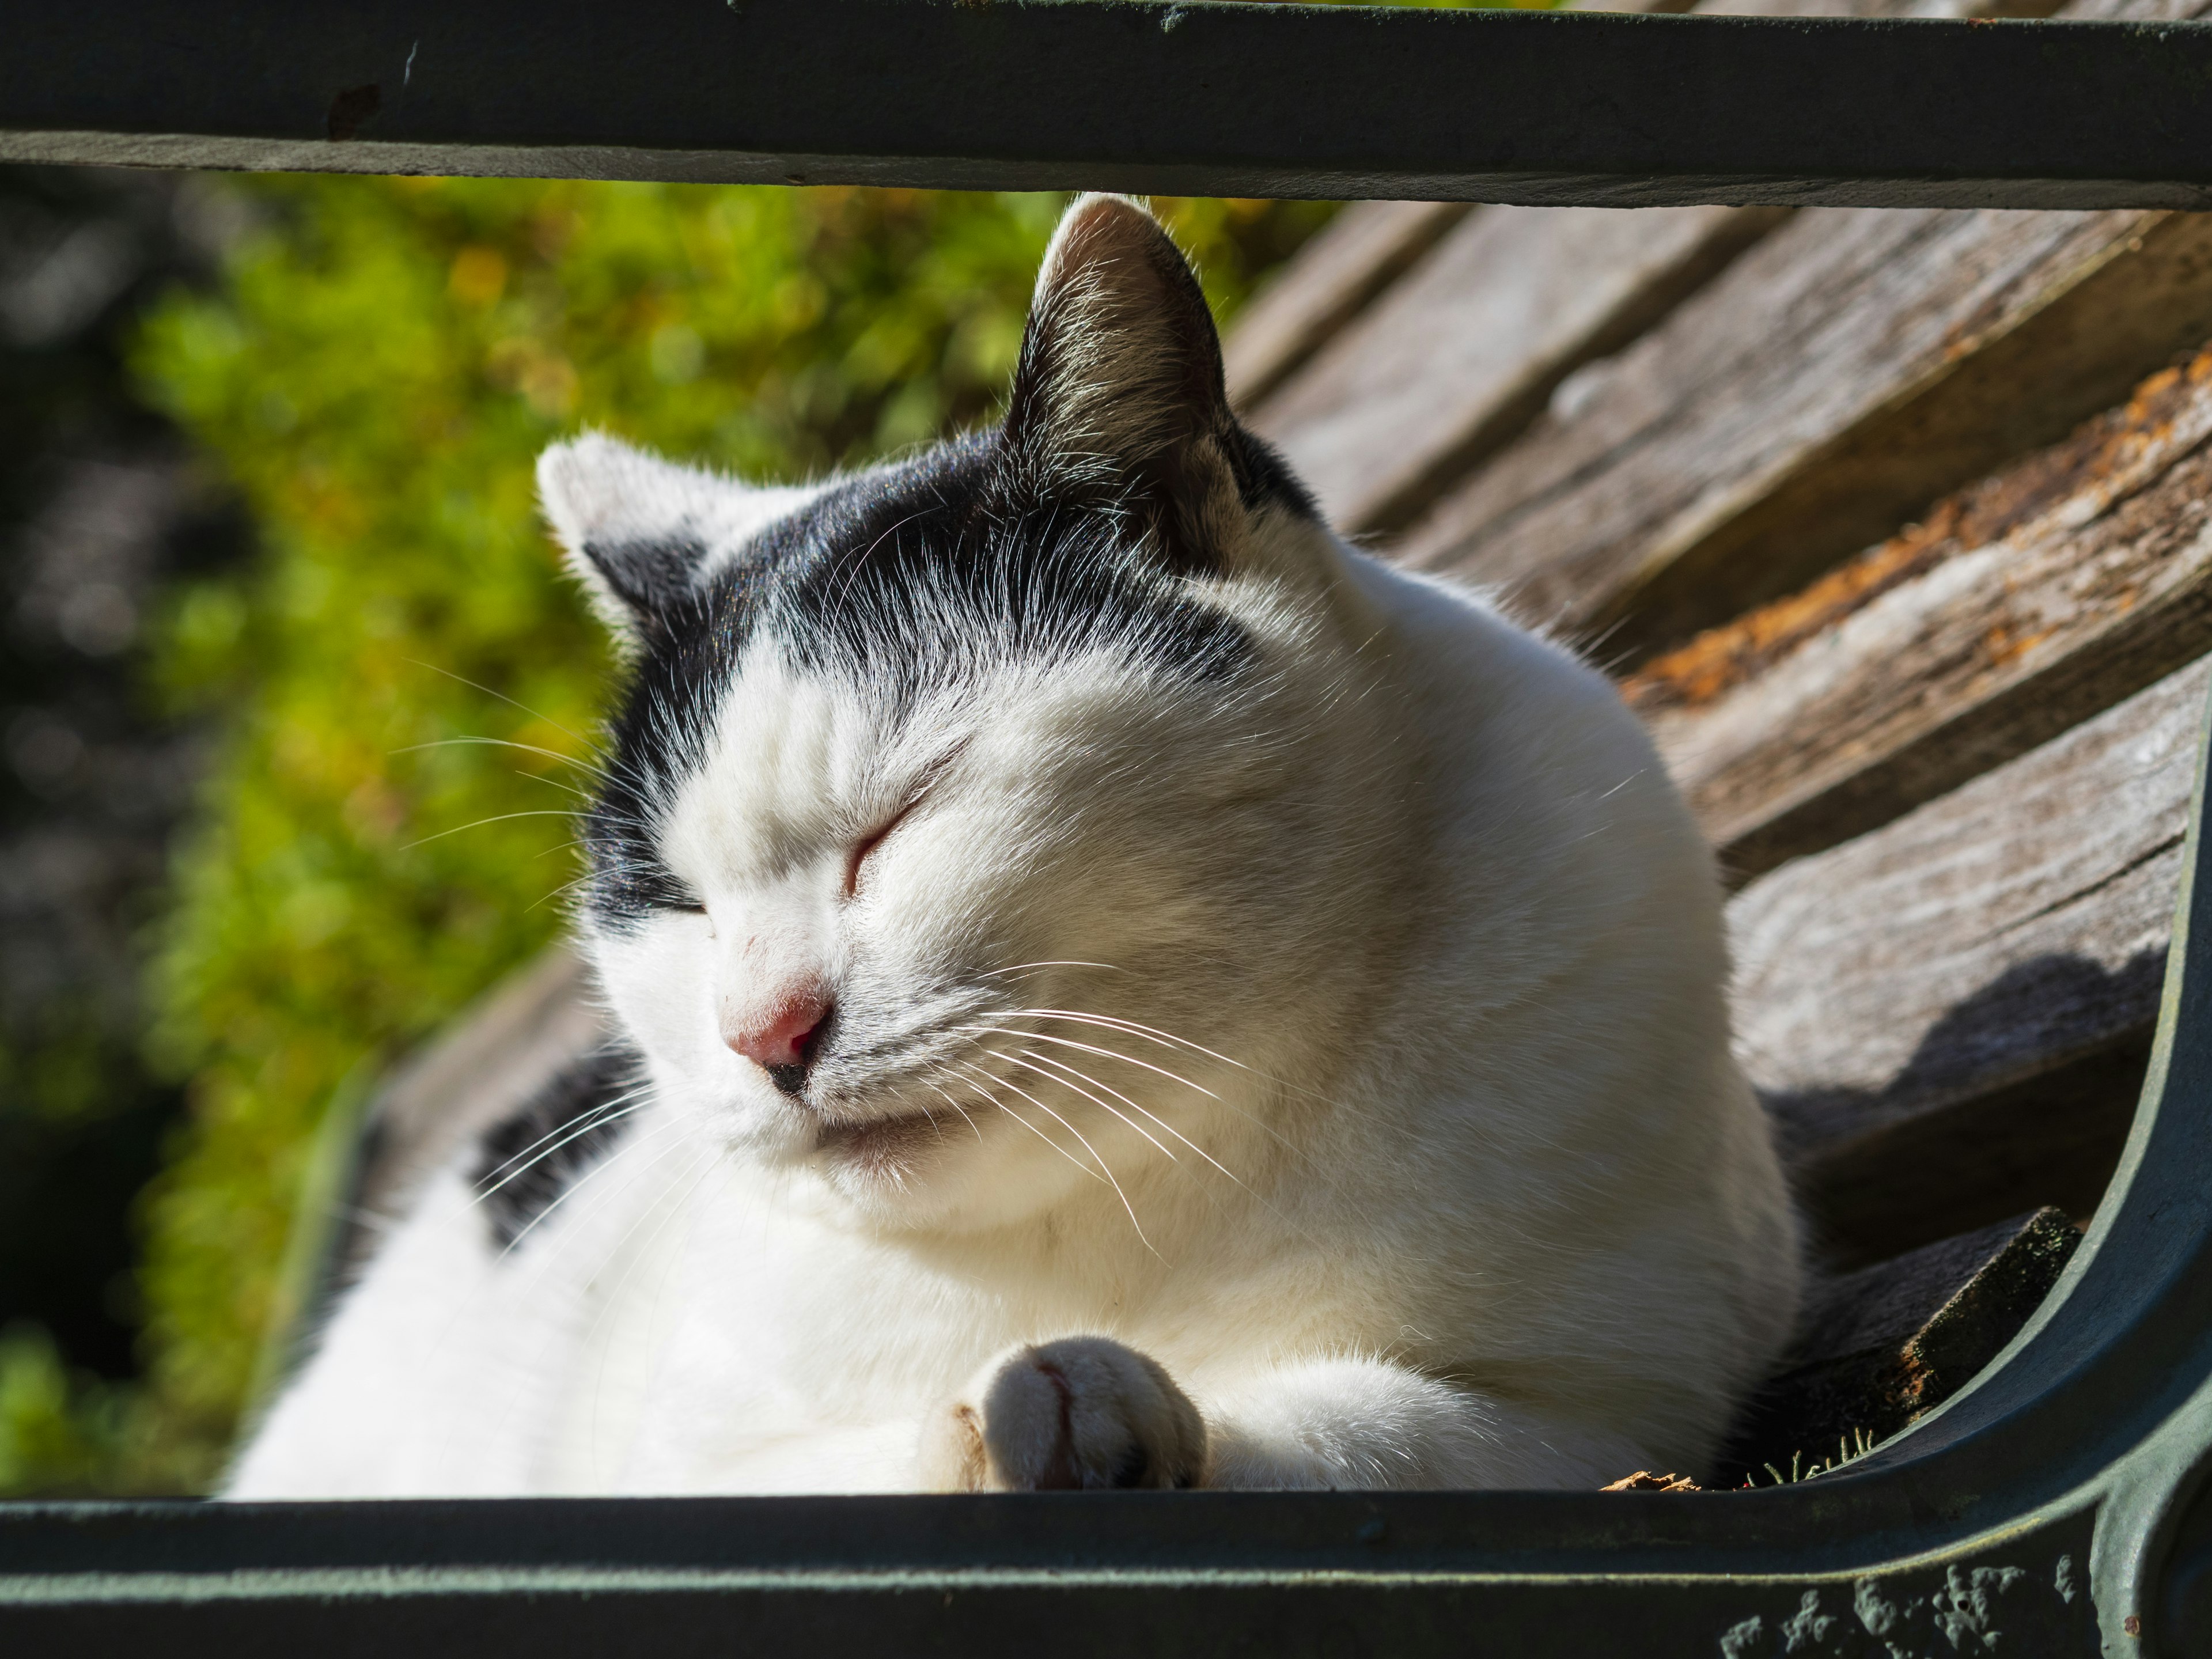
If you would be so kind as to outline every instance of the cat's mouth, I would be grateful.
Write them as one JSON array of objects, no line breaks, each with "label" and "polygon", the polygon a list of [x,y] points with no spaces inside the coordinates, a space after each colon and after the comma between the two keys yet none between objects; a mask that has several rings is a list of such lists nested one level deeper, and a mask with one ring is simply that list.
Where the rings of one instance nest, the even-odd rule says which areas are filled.
[{"label": "cat's mouth", "polygon": [[815,1134],[814,1149],[817,1153],[866,1168],[907,1164],[916,1152],[945,1139],[945,1127],[938,1115],[925,1109],[863,1121],[823,1121]]}]

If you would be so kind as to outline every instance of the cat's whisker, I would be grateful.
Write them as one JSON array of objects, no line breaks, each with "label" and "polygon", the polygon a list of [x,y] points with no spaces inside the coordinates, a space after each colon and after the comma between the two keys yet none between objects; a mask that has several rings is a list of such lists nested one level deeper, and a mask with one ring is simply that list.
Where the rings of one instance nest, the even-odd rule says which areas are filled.
[{"label": "cat's whisker", "polygon": [[[585,1171],[520,1230],[501,1252],[498,1260],[506,1260],[538,1228],[578,1194],[647,1146],[687,1127],[678,1119],[653,1129],[640,1139],[620,1146],[590,1170]],[[656,1164],[686,1143],[678,1137],[618,1188],[603,1197],[602,1204],[619,1196]]]},{"label": "cat's whisker", "polygon": [[[1098,1164],[1099,1169],[1122,1203],[1140,1242],[1155,1255],[1158,1254],[1146,1236],[1132,1204],[1109,1166],[1091,1144],[1072,1122],[1010,1079],[997,1079],[1005,1086],[1030,1103],[1067,1130]],[[1000,1059],[1008,1057],[988,1050]]]},{"label": "cat's whisker", "polygon": [[[1052,1147],[1090,1178],[1111,1183],[1110,1175],[1104,1175],[1085,1164],[1042,1130],[1001,1102],[981,1079],[988,1075],[962,1062],[952,1062],[956,1066],[969,1074],[970,1084],[1008,1119],[1020,1124]],[[1034,1097],[1000,1079],[992,1079],[1001,1083],[1035,1103]],[[1058,1121],[1057,1115],[1048,1113]]]},{"label": "cat's whisker", "polygon": [[1004,1078],[999,1079],[1008,1088],[1058,1124],[1082,1145],[1082,1148],[1097,1159],[1099,1170],[1106,1178],[1106,1185],[1113,1188],[1113,1194],[1121,1200],[1121,1207],[1128,1211],[1128,1224],[1137,1231],[1137,1242],[1157,1255],[1160,1253],[1152,1249],[1152,1240],[1144,1237],[1144,1225],[1137,1216],[1137,1206],[1128,1200],[1128,1192],[1125,1192],[1113,1173],[1113,1168],[1081,1130],[1070,1121],[1018,1084]]},{"label": "cat's whisker", "polygon": [[1104,1083],[1078,1068],[1048,1056],[1038,1055],[1036,1058],[1109,1094],[1154,1123],[1248,1193],[1253,1190],[1204,1149],[1158,1115]]},{"label": "cat's whisker", "polygon": [[975,1134],[980,1143],[984,1139],[980,1127],[954,1097],[940,1088],[928,1077],[920,1079],[923,1085],[943,1099],[951,1109],[960,1115]]},{"label": "cat's whisker", "polygon": [[[538,745],[479,734],[465,734],[456,737],[400,746],[387,752],[396,756],[452,746],[498,746],[532,754],[580,769],[596,780],[605,776],[605,761],[569,756]],[[520,774],[527,776],[543,776],[538,774]]]},{"label": "cat's whisker", "polygon": [[1049,1043],[1096,1054],[1148,1070],[1217,1101],[1222,1099],[1218,1094],[1190,1079],[1152,1064],[1094,1045],[1033,1031],[1024,1031],[994,1025],[977,1024],[963,1029]]},{"label": "cat's whisker", "polygon": [[[1181,1046],[1237,1067],[1256,1079],[1324,1104],[1336,1105],[1330,1097],[1302,1087],[1189,1042],[1126,1020],[1073,1011],[1051,1009],[1020,1009],[1006,1011],[1005,1017],[1058,1019],[1130,1035],[1140,1036],[1163,1046]],[[1254,1125],[1296,1157],[1310,1163],[1310,1154],[1264,1121],[1222,1096],[1212,1095],[1213,1098]],[[1205,1093],[1212,1093],[1188,1079],[1117,1051],[1094,1049],[1099,1054],[1157,1073]],[[1039,1041],[1066,1041],[1031,1033]]]},{"label": "cat's whisker", "polygon": [[[414,665],[441,675],[502,702],[574,739],[587,750],[592,758],[587,762],[556,755],[556,751],[538,750],[585,769],[599,781],[620,780],[649,797],[654,781],[623,757],[594,739],[577,732],[519,700],[435,665],[413,659],[407,659]],[[526,750],[535,746],[517,744]],[[510,740],[489,739],[496,743]]]},{"label": "cat's whisker", "polygon": [[1051,1064],[1049,1058],[1024,1050],[1020,1055],[1009,1055],[1000,1050],[990,1050],[992,1054],[1069,1088],[1131,1127],[1172,1162],[1179,1163],[1171,1150],[1145,1129],[1139,1123],[1062,1073],[1071,1073],[1073,1068],[1060,1067],[1047,1069]]},{"label": "cat's whisker", "polygon": [[1115,972],[1127,971],[1111,964],[1079,960],[1047,960],[1013,965],[986,972],[984,977],[996,977],[1054,967],[1091,968]]},{"label": "cat's whisker", "polygon": [[497,823],[528,817],[553,817],[572,819],[574,816],[573,811],[563,809],[543,809],[494,815],[426,836],[403,845],[398,851],[410,850],[448,836]]},{"label": "cat's whisker", "polygon": [[483,1172],[483,1179],[501,1175],[568,1129],[580,1127],[582,1121],[603,1118],[606,1113],[635,1099],[644,1091],[645,1085],[616,1096],[591,1109],[579,1118],[571,1118],[556,1126],[491,1169]]},{"label": "cat's whisker", "polygon": [[647,1103],[640,1099],[649,1085],[641,1085],[560,1124],[478,1177],[479,1182],[503,1176],[489,1188],[481,1188],[475,1202],[480,1203],[516,1176],[521,1175],[580,1135],[640,1109]]},{"label": "cat's whisker", "polygon": [[944,1062],[945,1069],[965,1074],[955,1078],[955,1081],[963,1084],[1003,1115],[1042,1139],[1091,1179],[1103,1181],[1103,1177],[991,1092],[987,1082],[989,1073],[960,1061]]},{"label": "cat's whisker", "polygon": [[410,658],[405,659],[414,665],[443,676],[490,696],[528,714],[579,742],[597,754],[605,756],[607,752],[602,744],[562,725],[539,711],[503,693],[434,664]]},{"label": "cat's whisker", "polygon": [[1027,1008],[1015,1011],[1024,1014],[1066,1018],[1103,1025],[1144,1037],[1161,1046],[1186,1049],[1218,1060],[1258,1077],[1264,1075],[1244,1063],[1169,1032],[1124,1018],[1082,1011],[1047,1008]]}]

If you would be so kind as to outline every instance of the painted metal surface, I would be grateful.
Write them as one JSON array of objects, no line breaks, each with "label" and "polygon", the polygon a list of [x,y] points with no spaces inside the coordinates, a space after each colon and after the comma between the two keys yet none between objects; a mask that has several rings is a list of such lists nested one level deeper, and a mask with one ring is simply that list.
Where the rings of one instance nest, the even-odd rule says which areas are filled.
[{"label": "painted metal surface", "polygon": [[1322,8],[1127,0],[78,0],[0,9],[0,159],[362,171],[867,183],[973,188],[1086,186],[1173,193],[1455,198],[1543,204],[1791,203],[2026,206],[2202,206],[2212,200],[2212,25],[1790,19]]}]

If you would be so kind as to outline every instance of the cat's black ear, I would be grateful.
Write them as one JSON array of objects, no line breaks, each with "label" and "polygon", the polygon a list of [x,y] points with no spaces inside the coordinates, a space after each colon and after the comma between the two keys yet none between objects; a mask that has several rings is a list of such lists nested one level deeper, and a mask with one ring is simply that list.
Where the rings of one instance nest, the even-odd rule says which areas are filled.
[{"label": "cat's black ear", "polygon": [[1006,416],[1004,441],[1028,489],[1039,495],[1119,501],[1146,511],[1176,561],[1188,569],[1213,565],[1209,530],[1237,501],[1243,460],[1259,447],[1237,428],[1228,405],[1218,336],[1200,284],[1179,250],[1148,210],[1124,197],[1087,194],[1068,209],[1046,253],[1030,313]]},{"label": "cat's black ear", "polygon": [[588,434],[544,451],[536,475],[544,514],[597,610],[619,635],[649,641],[695,606],[708,576],[741,553],[744,543],[812,492],[804,489],[757,488],[707,471],[672,463],[601,434]]}]

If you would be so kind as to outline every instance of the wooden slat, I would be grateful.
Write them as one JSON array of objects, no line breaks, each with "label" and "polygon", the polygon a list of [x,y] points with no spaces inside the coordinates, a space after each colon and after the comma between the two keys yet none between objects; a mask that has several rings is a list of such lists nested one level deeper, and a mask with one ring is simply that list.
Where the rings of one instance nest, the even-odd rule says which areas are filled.
[{"label": "wooden slat", "polygon": [[2061,1211],[2047,1208],[1929,1245],[1851,1274],[1813,1279],[1799,1334],[1780,1369],[1743,1411],[1718,1462],[1717,1485],[1768,1484],[1771,1474],[1818,1465],[1897,1432],[1961,1389],[2021,1331],[2056,1283],[2080,1241],[2080,1232]]},{"label": "wooden slat", "polygon": [[1748,1072],[1776,1121],[1823,1249],[1839,1261],[1868,1260],[2043,1202],[2080,1212],[2094,1204],[2124,1136],[2157,1004],[2184,844],[2196,746],[2212,664],[2200,660],[2038,749],[1861,839],[1784,866],[1741,892],[1730,904],[1739,1040]]},{"label": "wooden slat", "polygon": [[2212,222],[2194,215],[1833,210],[1799,214],[1626,352],[1583,371],[1527,434],[1444,500],[1404,541],[1408,562],[1502,585],[1530,615],[1611,637],[1614,650],[1634,653],[1665,645],[1783,592],[1883,535],[1924,504],[2119,398],[2134,380],[2212,332]]},{"label": "wooden slat", "polygon": [[1354,534],[1395,528],[1407,524],[1468,467],[1525,431],[1562,380],[1579,365],[1625,346],[1786,216],[1782,210],[1713,207],[1629,210],[1489,207],[1470,217],[1357,322],[1316,353],[1311,363],[1252,410],[1252,425],[1282,447],[1334,521]]},{"label": "wooden slat", "polygon": [[1733,874],[1747,877],[1858,835],[2033,747],[2212,647],[2212,350],[2143,383],[2129,404],[1940,507],[1928,520],[1798,593],[1715,630],[1648,666],[1623,689],[1646,716],[1675,775]]},{"label": "wooden slat", "polygon": [[[1339,525],[1358,535],[1406,526],[1470,467],[1521,434],[1575,368],[1622,349],[1785,217],[1779,210],[1695,208],[1640,211],[1496,208],[1464,225],[1348,327],[1355,307],[1342,307],[1321,328],[1301,330],[1307,290],[1328,296],[1354,250],[1389,234],[1384,220],[1352,224],[1345,251],[1323,243],[1299,258],[1279,287],[1285,317],[1247,315],[1229,345],[1232,395],[1289,454]],[[2047,15],[2051,0],[1710,0],[1694,7],[1668,3],[1582,9],[1695,10],[1703,15],[1972,16],[2006,3]],[[1312,358],[1294,377],[1278,337],[1297,329],[1298,356]]]},{"label": "wooden slat", "polygon": [[1223,343],[1228,393],[1237,406],[1248,409],[1267,396],[1465,217],[1472,208],[1465,203],[1372,201],[1348,205],[1247,304]]}]

